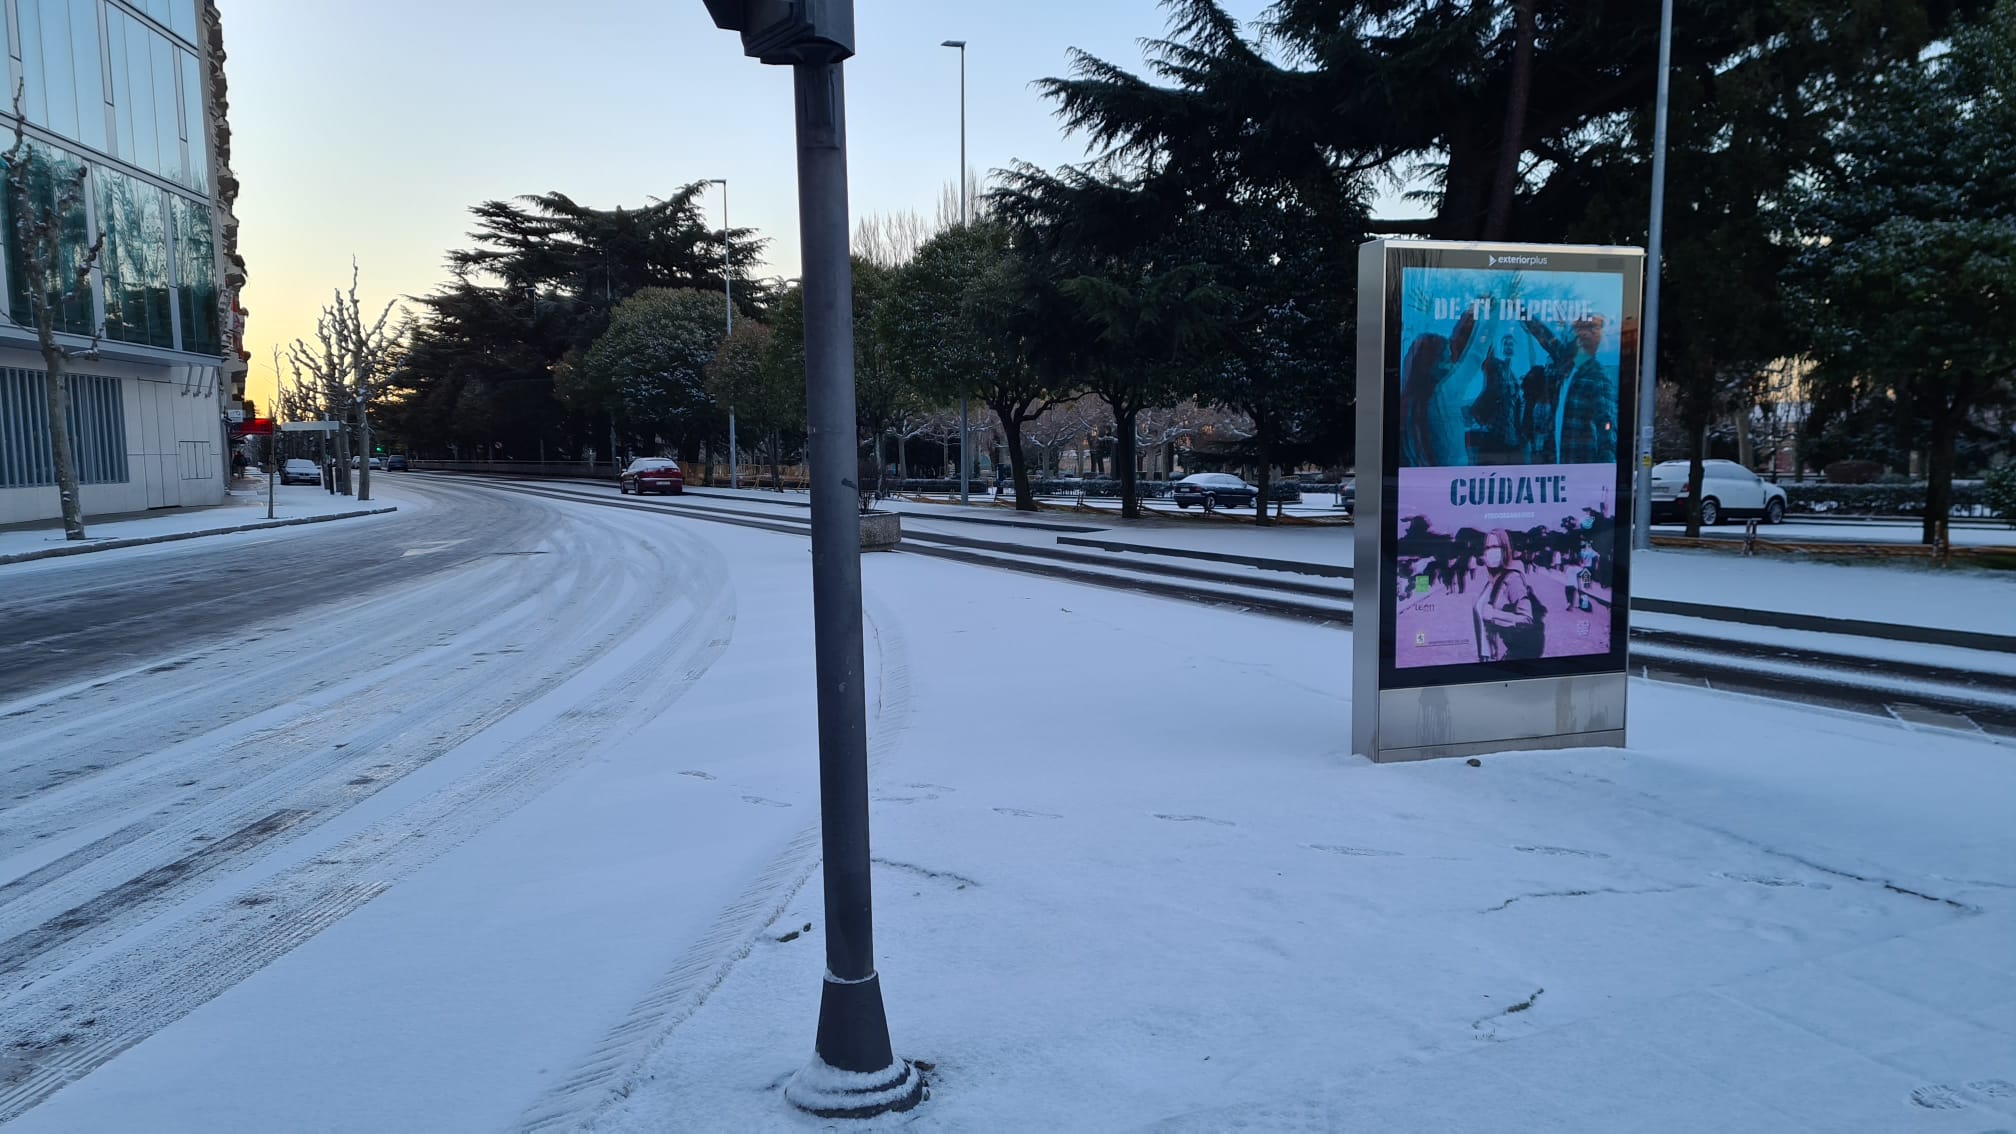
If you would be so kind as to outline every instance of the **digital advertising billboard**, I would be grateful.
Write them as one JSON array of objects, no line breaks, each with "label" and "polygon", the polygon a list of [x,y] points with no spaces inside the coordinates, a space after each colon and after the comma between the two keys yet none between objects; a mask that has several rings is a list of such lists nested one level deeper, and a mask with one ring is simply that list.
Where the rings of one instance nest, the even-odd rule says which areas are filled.
[{"label": "digital advertising billboard", "polygon": [[[1357,585],[1358,626],[1375,632],[1378,691],[1624,672],[1628,625],[1630,522],[1642,259],[1635,249],[1379,241],[1361,264],[1359,518]],[[1364,618],[1377,577],[1378,619]],[[1377,507],[1363,507],[1377,467]],[[1358,664],[1374,663],[1369,643]]]}]

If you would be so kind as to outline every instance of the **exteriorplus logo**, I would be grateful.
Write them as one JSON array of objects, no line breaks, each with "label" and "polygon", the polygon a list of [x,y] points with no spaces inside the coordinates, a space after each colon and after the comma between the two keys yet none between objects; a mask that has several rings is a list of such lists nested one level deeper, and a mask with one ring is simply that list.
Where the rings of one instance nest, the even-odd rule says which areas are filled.
[{"label": "exteriorplus logo", "polygon": [[1543,256],[1524,255],[1499,257],[1495,255],[1487,254],[1487,266],[1496,266],[1500,264],[1517,265],[1546,266],[1549,262],[1547,257]]}]

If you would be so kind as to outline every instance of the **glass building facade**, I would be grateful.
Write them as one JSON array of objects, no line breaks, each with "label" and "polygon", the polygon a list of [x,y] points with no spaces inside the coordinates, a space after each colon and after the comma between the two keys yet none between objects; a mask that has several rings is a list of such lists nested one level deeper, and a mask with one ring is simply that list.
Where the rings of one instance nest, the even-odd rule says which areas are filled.
[{"label": "glass building facade", "polygon": [[[5,0],[10,77],[26,127],[31,209],[38,212],[73,194],[76,206],[63,212],[58,263],[70,269],[50,275],[46,290],[59,329],[84,335],[101,325],[107,342],[217,357],[224,348],[207,105],[204,95],[198,0]],[[12,194],[5,203],[6,297],[14,323],[31,326],[34,318]],[[97,239],[104,241],[98,262],[89,280],[77,280],[74,267]]]}]

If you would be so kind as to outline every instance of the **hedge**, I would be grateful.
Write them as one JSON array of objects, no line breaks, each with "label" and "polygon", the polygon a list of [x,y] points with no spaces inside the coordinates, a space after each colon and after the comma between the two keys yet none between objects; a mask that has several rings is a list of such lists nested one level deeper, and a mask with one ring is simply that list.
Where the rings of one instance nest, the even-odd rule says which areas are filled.
[{"label": "hedge", "polygon": [[[1781,482],[1779,486],[1787,492],[1788,511],[1795,514],[1866,516],[1923,516],[1925,509],[1926,484],[1861,484],[1793,483]],[[1957,480],[1952,487],[1952,516],[1966,517],[1989,515],[1988,503],[1981,482]]]}]

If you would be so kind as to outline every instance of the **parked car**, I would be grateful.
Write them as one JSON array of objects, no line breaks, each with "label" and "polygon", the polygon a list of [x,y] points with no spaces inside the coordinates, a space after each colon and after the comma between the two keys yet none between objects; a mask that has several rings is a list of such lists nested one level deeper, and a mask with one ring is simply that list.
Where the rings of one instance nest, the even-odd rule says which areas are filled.
[{"label": "parked car", "polygon": [[683,493],[683,474],[676,461],[669,458],[637,458],[619,474],[619,490],[622,494],[656,492],[675,495]]},{"label": "parked car", "polygon": [[1227,507],[1252,506],[1258,494],[1258,489],[1235,475],[1222,473],[1197,473],[1183,478],[1172,485],[1171,496],[1179,508],[1187,508],[1194,504],[1210,507],[1221,506]]},{"label": "parked car", "polygon": [[300,484],[320,485],[322,481],[321,474],[314,460],[296,458],[287,460],[282,466],[279,480],[283,484]]},{"label": "parked car", "polygon": [[[369,457],[369,467],[373,470],[380,470],[384,468],[384,462],[382,458],[375,456]],[[361,467],[362,463],[362,459],[357,456],[352,456],[352,468],[357,469]]]},{"label": "parked car", "polygon": [[389,471],[409,471],[409,460],[407,456],[402,454],[396,454],[386,458],[385,467]]},{"label": "parked car", "polygon": [[[1759,518],[1772,525],[1783,521],[1787,508],[1787,493],[1782,487],[1769,483],[1739,463],[1726,460],[1705,460],[1700,511],[1703,525],[1715,525],[1726,519]],[[1687,461],[1667,461],[1653,466],[1651,481],[1651,509],[1653,522],[1681,522],[1686,519],[1689,466]]]}]

